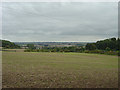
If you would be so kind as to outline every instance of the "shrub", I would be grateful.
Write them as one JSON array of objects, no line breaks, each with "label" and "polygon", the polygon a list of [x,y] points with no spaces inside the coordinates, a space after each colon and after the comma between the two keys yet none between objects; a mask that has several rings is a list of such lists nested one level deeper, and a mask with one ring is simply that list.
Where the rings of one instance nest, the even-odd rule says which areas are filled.
[{"label": "shrub", "polygon": [[110,51],[98,50],[89,50],[91,51],[88,50],[83,51],[86,53],[96,53],[100,54],[113,55],[119,55],[120,57],[120,52],[116,51]]}]

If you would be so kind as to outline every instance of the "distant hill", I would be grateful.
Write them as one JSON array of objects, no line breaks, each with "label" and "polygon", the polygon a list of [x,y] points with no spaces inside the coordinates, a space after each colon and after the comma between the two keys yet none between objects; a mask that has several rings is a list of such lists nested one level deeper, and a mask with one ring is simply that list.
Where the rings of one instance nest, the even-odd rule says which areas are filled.
[{"label": "distant hill", "polygon": [[31,44],[45,46],[50,46],[53,45],[51,46],[56,45],[71,45],[80,46],[84,46],[89,42],[13,42],[17,45],[21,45],[19,46],[24,45]]},{"label": "distant hill", "polygon": [[21,47],[20,46],[15,44],[15,43],[5,40],[0,40],[0,47],[6,48],[10,49],[8,48],[12,49],[16,49]]}]

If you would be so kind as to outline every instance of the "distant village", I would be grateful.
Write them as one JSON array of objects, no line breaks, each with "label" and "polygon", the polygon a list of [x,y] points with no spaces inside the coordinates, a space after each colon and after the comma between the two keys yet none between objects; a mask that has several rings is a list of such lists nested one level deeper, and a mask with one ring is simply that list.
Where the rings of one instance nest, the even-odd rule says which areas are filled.
[{"label": "distant village", "polygon": [[18,42],[20,43],[16,42],[14,43],[18,45],[23,49],[28,49],[28,45],[27,47],[28,44],[33,44],[36,49],[41,49],[45,47],[52,47],[50,48],[55,47],[68,47],[77,46],[81,46],[86,47],[84,46],[88,43],[80,42],[36,42],[38,43],[34,42],[30,43],[31,42],[26,42],[22,43],[24,42]]}]

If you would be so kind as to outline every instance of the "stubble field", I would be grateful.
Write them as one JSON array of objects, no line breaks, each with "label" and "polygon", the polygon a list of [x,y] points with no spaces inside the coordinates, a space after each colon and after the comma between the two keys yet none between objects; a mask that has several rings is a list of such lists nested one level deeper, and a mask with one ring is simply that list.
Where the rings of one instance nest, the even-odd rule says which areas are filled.
[{"label": "stubble field", "polygon": [[61,53],[35,52],[3,52],[2,55],[2,87],[5,88],[117,88],[118,86],[118,58],[117,56],[103,55],[92,54],[80,53]]}]

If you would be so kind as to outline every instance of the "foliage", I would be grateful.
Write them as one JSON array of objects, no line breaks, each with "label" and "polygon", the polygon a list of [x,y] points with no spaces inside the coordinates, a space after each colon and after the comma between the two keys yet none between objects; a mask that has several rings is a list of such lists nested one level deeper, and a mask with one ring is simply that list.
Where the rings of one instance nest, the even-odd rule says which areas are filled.
[{"label": "foliage", "polygon": [[86,49],[89,50],[93,50],[97,49],[102,50],[119,50],[120,46],[119,43],[120,45],[120,41],[118,37],[118,39],[114,38],[109,38],[111,39],[107,39],[99,41],[98,41],[95,43],[89,43],[86,45]]},{"label": "foliage", "polygon": [[41,49],[32,49],[30,48],[25,50],[25,52],[82,52],[86,49],[82,47],[73,46],[71,47],[45,47]]},{"label": "foliage", "polygon": [[65,47],[47,47],[49,46],[44,47],[41,49],[35,49],[34,45],[30,44],[26,46],[30,47],[24,51],[27,52],[73,52],[88,53],[97,53],[101,54],[114,55],[120,55],[119,49],[120,47],[120,39],[118,38],[119,39],[113,38],[109,38],[111,39],[107,39],[99,41],[98,41],[95,43],[87,43],[85,47],[81,46],[77,46]]},{"label": "foliage", "polygon": [[27,44],[27,47],[30,49],[35,49],[35,48],[34,44]]},{"label": "foliage", "polygon": [[[109,38],[111,39],[107,39],[99,41],[98,41],[95,43],[87,43],[86,48],[86,50],[89,50],[89,51],[85,51],[85,52],[92,53],[99,53],[103,54],[116,55],[120,55],[120,39],[118,38],[119,39],[113,38]],[[92,50],[91,52],[90,50]]]},{"label": "foliage", "polygon": [[118,55],[120,53],[117,51],[112,51],[100,50],[86,50],[83,52],[88,53],[95,53],[100,54],[113,55]]},{"label": "foliage", "polygon": [[102,41],[97,41],[96,44],[97,49],[104,50],[107,48],[110,48],[110,50],[119,50],[118,45],[120,44],[119,41],[119,37],[118,39],[114,38],[109,38],[111,39],[100,40]]},{"label": "foliage", "polygon": [[21,47],[12,42],[6,40],[0,40],[0,43],[2,41],[2,47],[5,48],[16,49]]},{"label": "foliage", "polygon": [[96,48],[96,47],[95,43],[87,43],[86,48],[88,50],[95,50]]}]

